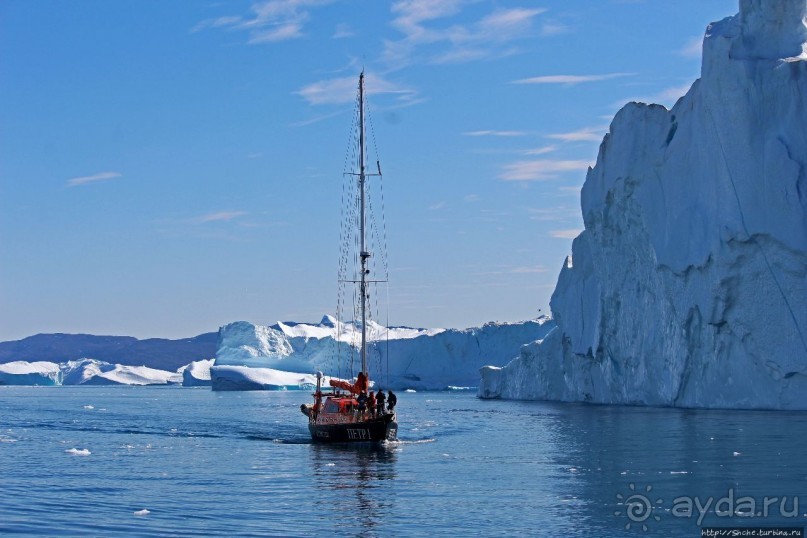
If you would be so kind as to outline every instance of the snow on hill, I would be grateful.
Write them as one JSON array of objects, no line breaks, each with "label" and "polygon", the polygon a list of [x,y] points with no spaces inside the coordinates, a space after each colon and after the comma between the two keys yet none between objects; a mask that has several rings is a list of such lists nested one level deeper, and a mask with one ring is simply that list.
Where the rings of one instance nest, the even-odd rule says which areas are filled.
[{"label": "snow on hill", "polygon": [[740,14],[709,25],[703,44],[702,76],[670,111],[661,106],[630,103],[617,114],[600,148],[596,166],[589,171],[580,197],[586,229],[573,241],[572,256],[564,263],[550,304],[558,327],[539,344],[528,346],[507,368],[483,368],[479,396],[695,407],[807,409],[807,69],[807,0],[740,0]]},{"label": "snow on hill", "polygon": [[[501,364],[517,353],[522,345],[544,337],[554,324],[548,317],[519,323],[490,323],[481,327],[462,330],[450,329],[419,329],[396,327],[386,328],[373,322],[368,322],[368,339],[371,344],[368,354],[368,364],[372,378],[385,387],[427,389],[444,389],[450,386],[477,386],[478,370],[483,364]],[[259,326],[246,322],[235,322],[221,328],[219,334],[219,346],[211,373],[214,390],[253,389],[263,384],[245,377],[241,386],[232,369],[223,376],[221,368],[233,366],[294,372],[312,373],[319,370],[336,377],[349,378],[358,371],[360,360],[356,352],[360,337],[360,327],[353,323],[337,324],[333,318],[326,316],[320,324],[279,323],[271,327]],[[242,370],[245,375],[258,373]]]}]

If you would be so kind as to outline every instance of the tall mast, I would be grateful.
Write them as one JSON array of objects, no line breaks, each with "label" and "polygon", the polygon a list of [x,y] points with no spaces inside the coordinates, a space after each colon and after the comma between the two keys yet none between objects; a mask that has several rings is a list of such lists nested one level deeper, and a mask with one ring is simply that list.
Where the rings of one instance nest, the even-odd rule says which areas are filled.
[{"label": "tall mast", "polygon": [[360,285],[362,329],[361,342],[361,370],[367,376],[366,351],[366,325],[367,273],[367,261],[371,254],[366,249],[365,224],[366,224],[365,205],[365,131],[364,108],[364,72],[362,71],[359,80],[359,150],[360,157],[359,170],[360,204],[360,246],[361,276]]}]

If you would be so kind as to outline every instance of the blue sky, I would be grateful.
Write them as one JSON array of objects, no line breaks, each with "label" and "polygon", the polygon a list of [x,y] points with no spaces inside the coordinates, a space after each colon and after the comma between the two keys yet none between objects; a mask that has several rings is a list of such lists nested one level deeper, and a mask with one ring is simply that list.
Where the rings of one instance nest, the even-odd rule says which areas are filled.
[{"label": "blue sky", "polygon": [[575,1],[373,0],[171,1],[3,1],[0,12],[0,341],[43,332],[77,332],[175,338],[211,331],[235,319],[269,324],[279,320],[314,321],[335,310],[342,171],[358,72],[366,70],[373,128],[383,168],[390,265],[390,322],[398,325],[466,327],[494,320],[523,320],[546,312],[560,267],[581,227],[578,193],[614,113],[630,99],[672,105],[700,74],[700,41],[708,23],[736,13],[737,0],[585,0]]}]

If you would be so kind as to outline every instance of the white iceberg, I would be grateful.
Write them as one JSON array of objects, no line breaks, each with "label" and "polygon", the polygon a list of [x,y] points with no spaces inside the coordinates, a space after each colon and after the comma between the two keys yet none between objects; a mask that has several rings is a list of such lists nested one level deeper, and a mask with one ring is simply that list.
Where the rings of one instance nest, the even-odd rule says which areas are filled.
[{"label": "white iceberg", "polygon": [[557,328],[540,343],[529,346],[508,366],[483,368],[479,396],[490,398],[542,399],[690,407],[807,409],[807,67],[807,2],[803,0],[740,0],[740,14],[709,25],[703,44],[702,76],[670,111],[661,106],[630,103],[617,114],[600,148],[595,168],[589,170],[580,199],[586,229],[573,241],[572,255],[564,264],[550,304]]},{"label": "white iceberg", "polygon": [[63,375],[62,384],[67,385],[143,385],[178,384],[182,382],[182,374],[141,366],[134,366],[115,364],[89,359],[83,359],[76,361],[69,361],[61,366]]},{"label": "white iceberg", "polygon": [[[313,390],[316,386],[316,374],[304,374],[277,370],[269,368],[238,366],[213,366],[210,370],[215,390],[276,390],[280,391],[291,390]],[[327,387],[330,378],[325,377],[322,381],[323,385]]]},{"label": "white iceberg", "polygon": [[[489,323],[481,327],[462,330],[450,329],[418,329],[402,327],[387,328],[373,322],[368,322],[369,362],[371,375],[381,386],[394,388],[444,389],[450,386],[477,386],[479,368],[485,364],[496,363],[503,364],[525,344],[544,337],[554,324],[545,317],[519,323]],[[360,326],[353,323],[337,324],[332,317],[326,316],[320,324],[279,323],[271,327],[254,325],[247,322],[236,322],[221,328],[219,334],[219,346],[212,372],[213,390],[237,389],[236,371],[227,370],[225,376],[219,373],[221,367],[232,366],[290,372],[314,372],[319,370],[338,377],[352,377],[348,366],[352,358],[354,366],[358,364],[357,346],[360,340]],[[259,388],[262,382],[253,382],[250,377],[257,373],[238,370],[243,377],[245,390]]]},{"label": "white iceberg", "polygon": [[58,364],[52,362],[40,361],[33,362],[19,361],[8,362],[0,365],[0,385],[40,385],[51,386],[61,384],[62,378],[62,373]]},{"label": "white iceberg", "polygon": [[211,386],[211,367],[214,363],[214,359],[206,359],[208,360],[195,361],[180,368],[177,372],[182,375],[182,385],[187,387],[192,386]]}]

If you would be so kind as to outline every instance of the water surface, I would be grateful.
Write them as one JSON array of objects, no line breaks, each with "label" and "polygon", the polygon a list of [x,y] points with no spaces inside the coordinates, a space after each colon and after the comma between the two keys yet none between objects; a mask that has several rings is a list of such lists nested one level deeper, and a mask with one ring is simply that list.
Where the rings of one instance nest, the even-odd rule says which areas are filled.
[{"label": "water surface", "polygon": [[[803,448],[807,435],[807,414],[784,412],[702,411],[477,400],[471,392],[399,393],[399,442],[375,447],[336,447],[311,444],[300,405],[308,395],[294,392],[224,392],[176,387],[0,387],[0,534],[67,535],[259,536],[300,536],[332,531],[340,536],[487,535],[572,536],[700,536],[697,509],[691,518],[672,511],[680,497],[713,502],[701,525],[736,526],[805,525],[807,508],[807,468]],[[761,513],[764,497],[787,498],[786,513],[801,494],[798,516],[780,515],[778,502],[769,506],[768,515],[727,516],[713,509],[718,500],[754,498]],[[629,514],[624,499],[641,494],[655,507],[651,512]]]}]

